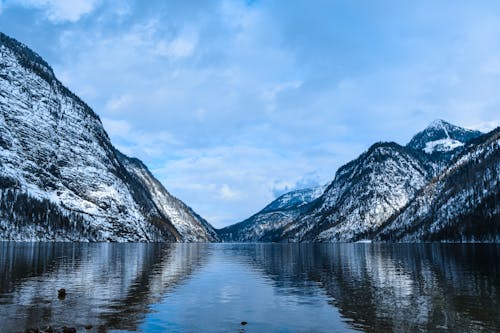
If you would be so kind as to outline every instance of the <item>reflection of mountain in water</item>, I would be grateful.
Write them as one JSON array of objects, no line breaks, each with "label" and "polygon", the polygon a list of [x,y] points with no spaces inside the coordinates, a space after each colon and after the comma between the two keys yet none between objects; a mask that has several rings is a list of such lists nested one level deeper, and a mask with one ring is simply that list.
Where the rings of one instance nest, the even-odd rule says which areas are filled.
[{"label": "reflection of mountain in water", "polygon": [[[500,332],[500,245],[450,244],[146,244],[0,243],[0,319],[2,332],[24,331],[28,327],[52,324],[57,327],[74,325],[84,332],[83,326],[91,324],[98,333],[100,325],[107,329],[137,331],[145,327],[174,328],[181,332],[202,326],[207,331],[232,330],[242,319],[251,322],[247,329],[288,328],[292,331],[307,331],[313,320],[318,320],[317,331],[327,331],[324,327],[343,327],[336,322],[343,319],[353,328],[368,332],[400,332],[433,331],[462,332],[473,331]],[[58,288],[66,288],[68,293],[64,301],[57,298]],[[160,312],[148,316],[152,308]],[[295,318],[289,314],[299,312]]]},{"label": "reflection of mountain in water", "polygon": [[313,290],[304,286],[313,283],[324,289],[331,299],[331,304],[339,308],[340,313],[353,327],[369,332],[408,331],[464,331],[473,330],[500,331],[500,247],[493,245],[473,245],[405,244],[393,245],[371,244],[300,244],[296,245],[270,244],[249,245],[244,254],[255,257],[254,266],[274,280],[278,292],[301,294],[306,290]]},{"label": "reflection of mountain in water", "polygon": [[[90,244],[64,243],[0,243],[0,265],[3,271],[0,275],[0,318],[2,318],[2,329],[7,332],[22,331],[26,328],[46,325],[82,327],[89,324],[113,329],[136,330],[139,323],[149,310],[149,305],[159,301],[169,288],[179,283],[205,262],[206,253],[204,244]],[[66,288],[68,294],[64,300],[58,300],[57,295],[58,288]]]}]

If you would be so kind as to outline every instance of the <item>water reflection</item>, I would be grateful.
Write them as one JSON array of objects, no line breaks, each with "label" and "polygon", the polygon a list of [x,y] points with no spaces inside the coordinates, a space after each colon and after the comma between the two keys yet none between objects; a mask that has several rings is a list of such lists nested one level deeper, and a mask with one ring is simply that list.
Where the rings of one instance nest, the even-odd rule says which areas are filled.
[{"label": "water reflection", "polygon": [[[73,326],[82,329],[87,325],[93,325],[93,330],[102,331],[106,329],[137,330],[137,324],[147,315],[149,305],[159,301],[168,290],[173,288],[196,269],[203,264],[206,244],[197,244],[188,246],[180,244],[105,244],[51,243],[11,243],[0,243],[0,266],[2,270],[0,277],[0,316],[3,330],[7,332],[23,331],[30,327],[44,327],[51,324],[56,327]],[[68,291],[66,298],[61,300],[56,297],[58,288],[64,288]]]},{"label": "water reflection", "polygon": [[256,268],[273,278],[278,292],[303,294],[307,288],[307,281],[313,281],[326,291],[332,305],[338,308],[343,317],[354,328],[369,332],[406,331],[448,331],[452,332],[481,330],[490,331],[500,331],[500,247],[496,245],[468,244],[309,244],[287,245],[258,244],[253,251],[248,248],[247,262],[253,262]]},{"label": "water reflection", "polygon": [[[338,332],[357,330],[369,332],[440,331],[500,331],[500,247],[495,245],[411,244],[124,244],[0,243],[0,319],[3,331],[12,332],[49,324],[77,326],[82,332],[85,325],[93,325],[93,331],[132,331],[161,332],[165,331],[244,332]],[[58,288],[67,288],[68,294],[64,300],[57,299]],[[243,328],[238,324],[244,320],[250,323]]]}]

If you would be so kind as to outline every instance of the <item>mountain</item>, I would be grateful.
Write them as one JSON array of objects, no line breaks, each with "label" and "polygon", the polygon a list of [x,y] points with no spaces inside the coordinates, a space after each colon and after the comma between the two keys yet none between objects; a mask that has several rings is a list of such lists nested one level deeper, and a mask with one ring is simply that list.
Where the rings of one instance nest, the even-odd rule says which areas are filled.
[{"label": "mountain", "polygon": [[24,45],[0,32],[0,239],[7,240],[137,241],[217,241],[218,237],[212,227],[188,207],[169,193],[165,189],[139,160],[127,157],[114,148],[97,115],[90,107],[58,81],[49,65],[39,56]]},{"label": "mountain", "polygon": [[325,186],[312,188],[296,190],[282,195],[268,205],[263,209],[249,218],[241,222],[219,230],[218,232],[221,238],[226,241],[234,241],[257,242],[273,241],[278,236],[275,232],[298,217],[302,212],[306,211],[310,204],[312,202],[323,193]]},{"label": "mountain", "polygon": [[[441,120],[436,120],[422,131],[416,134],[405,147],[393,142],[381,142],[373,145],[356,159],[339,168],[333,180],[321,196],[289,214],[279,221],[280,214],[256,214],[244,222],[222,229],[221,237],[226,240],[253,241],[271,240],[276,241],[348,241],[358,241],[367,239],[390,240],[406,240],[443,239],[444,235],[457,229],[462,234],[456,223],[465,221],[465,216],[480,217],[488,226],[491,219],[497,219],[498,178],[492,169],[498,159],[494,154],[490,156],[488,168],[473,167],[469,165],[462,166],[462,173],[468,176],[448,178],[446,173],[457,169],[456,160],[468,155],[471,162],[477,161],[470,156],[480,156],[479,150],[484,139],[481,132],[464,129]],[[455,216],[455,224],[441,233],[426,231],[419,234],[421,228],[436,228],[427,214],[420,219],[410,219],[411,213],[398,219],[399,214],[406,209],[421,209],[425,211],[438,204],[429,199],[418,199],[430,184],[436,184],[436,179],[446,178],[447,190],[454,194],[457,189],[449,184],[463,177],[469,177],[461,184],[470,196],[449,198],[461,202],[462,206],[442,206],[455,209],[453,214],[448,211],[446,214]],[[264,228],[266,237],[255,237],[255,231]],[[470,170],[477,172],[474,179],[470,174]],[[481,196],[474,191],[485,191]],[[397,236],[392,236],[392,230],[396,230]],[[411,227],[413,234],[406,234]],[[469,200],[468,207],[463,201]],[[484,185],[485,180],[489,181],[488,185]],[[462,239],[456,235],[455,240]]]},{"label": "mountain", "polygon": [[463,151],[441,174],[426,185],[413,200],[384,224],[375,234],[375,238],[379,240],[404,241],[432,241],[436,240],[453,241],[491,241],[500,242],[500,127],[491,132],[470,142]]},{"label": "mountain", "polygon": [[436,153],[450,152],[455,150],[456,148],[464,146],[465,143],[481,135],[481,132],[462,128],[451,124],[443,120],[440,119],[433,122],[424,130],[415,135],[407,145],[407,147],[423,151],[429,154]]},{"label": "mountain", "polygon": [[425,153],[404,147],[390,141],[389,143],[376,143],[355,160],[339,168],[333,181],[319,199],[316,207],[285,227],[282,234],[284,238],[296,241],[356,241],[366,233],[377,228],[398,210],[409,202],[421,187],[430,180],[433,169],[428,166],[430,162]]},{"label": "mountain", "polygon": [[434,169],[434,176],[440,173],[450,162],[453,158],[460,154],[463,149],[465,144],[473,139],[478,137],[483,134],[481,132],[462,128],[449,123],[439,119],[434,121],[426,128],[414,136],[405,147],[422,151],[430,156],[429,162],[429,166]]}]

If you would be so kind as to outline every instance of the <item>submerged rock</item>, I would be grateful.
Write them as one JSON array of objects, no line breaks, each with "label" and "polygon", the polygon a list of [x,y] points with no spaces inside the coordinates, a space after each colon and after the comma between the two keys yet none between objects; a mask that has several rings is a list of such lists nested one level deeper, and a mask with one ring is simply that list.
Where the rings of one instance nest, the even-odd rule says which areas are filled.
[{"label": "submerged rock", "polygon": [[62,332],[65,333],[75,333],[77,332],[76,328],[72,327],[67,327],[65,325],[62,329]]},{"label": "submerged rock", "polygon": [[58,290],[58,298],[62,300],[63,299],[65,299],[66,295],[66,289],[62,288]]}]

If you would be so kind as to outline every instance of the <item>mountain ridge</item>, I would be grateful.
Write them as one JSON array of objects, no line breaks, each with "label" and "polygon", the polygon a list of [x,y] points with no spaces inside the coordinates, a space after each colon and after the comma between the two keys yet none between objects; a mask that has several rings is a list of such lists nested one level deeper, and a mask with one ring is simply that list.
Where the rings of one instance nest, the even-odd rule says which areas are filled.
[{"label": "mountain ridge", "polygon": [[0,239],[13,240],[114,241],[219,241],[218,237],[213,228],[190,208],[169,193],[139,160],[126,157],[113,146],[98,115],[85,103],[59,81],[48,64],[28,47],[1,33],[0,40],[0,205]]},{"label": "mountain ridge", "polygon": [[[396,220],[407,207],[418,206],[415,202],[427,187],[441,177],[448,178],[446,173],[461,156],[479,156],[482,141],[493,131],[487,134],[459,127],[438,119],[416,134],[405,146],[392,142],[376,142],[357,158],[341,166],[322,194],[294,216],[288,217],[286,223],[276,224],[275,230],[267,230],[267,234],[273,234],[271,241],[316,242],[376,240],[381,241],[405,241],[440,240],[440,235],[424,235],[424,232],[416,236],[404,238],[405,230],[398,229],[403,224],[401,216],[397,222],[392,222],[395,230],[399,230],[401,237],[391,237],[390,231],[384,234],[383,230],[387,229],[390,221]],[[488,198],[478,203],[484,206],[467,209],[485,220],[498,219],[498,206],[493,199],[499,196],[498,179],[486,176],[479,178],[486,172],[492,173],[494,166],[498,167],[499,160],[492,157],[489,169],[477,169],[480,176],[475,180],[484,179],[488,181]],[[223,229],[233,231],[233,235],[242,234],[237,229],[241,222]],[[262,217],[254,227],[268,222]],[[464,237],[454,237],[454,241],[462,241],[470,238]],[[497,237],[491,233],[481,239]],[[460,224],[455,224],[451,228],[460,229]],[[227,240],[227,234],[221,234],[222,239]],[[243,236],[237,241],[249,241]],[[465,182],[469,188],[475,187]],[[458,212],[461,207],[454,207]]]},{"label": "mountain ridge", "polygon": [[298,216],[303,211],[307,209],[321,194],[325,190],[326,186],[295,190],[281,195],[261,210],[243,221],[216,231],[224,241],[273,241],[276,236],[276,230],[278,230]]}]

